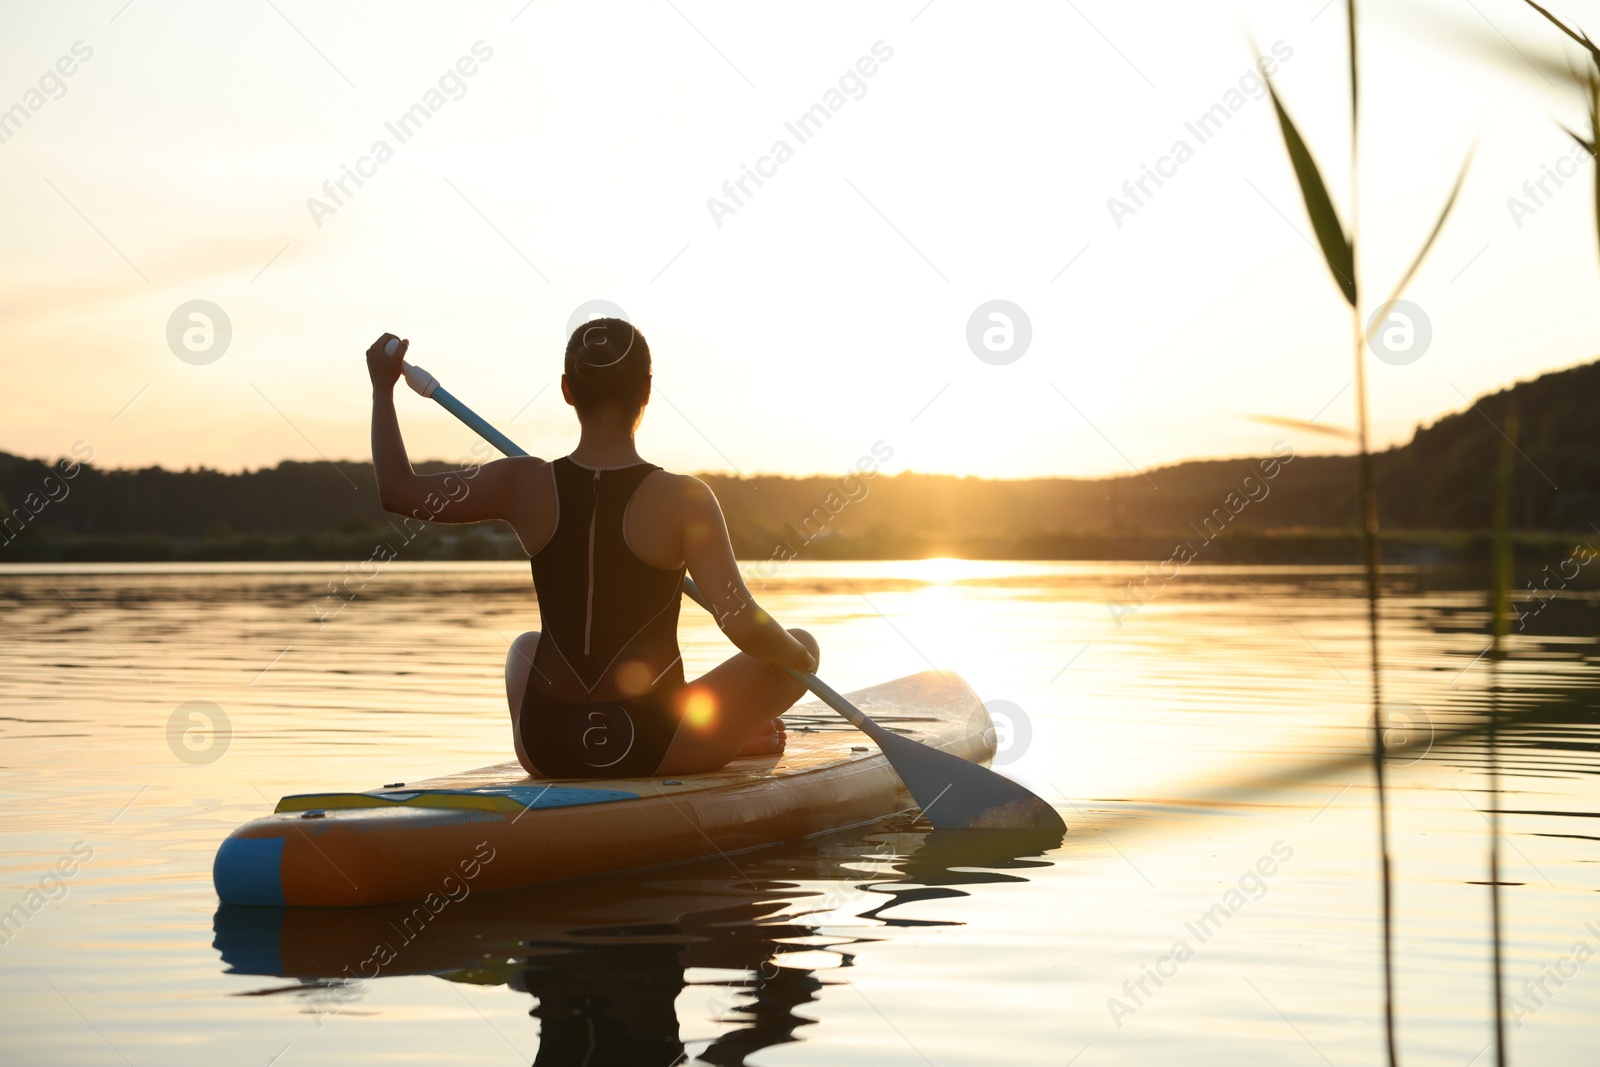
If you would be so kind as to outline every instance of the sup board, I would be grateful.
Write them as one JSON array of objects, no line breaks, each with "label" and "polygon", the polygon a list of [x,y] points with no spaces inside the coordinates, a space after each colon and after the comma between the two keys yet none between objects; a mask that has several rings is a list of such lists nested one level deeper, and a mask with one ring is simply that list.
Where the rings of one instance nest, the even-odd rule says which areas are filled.
[{"label": "sup board", "polygon": [[[912,806],[910,797],[879,748],[819,702],[808,702],[785,713],[789,743],[781,756],[740,757],[718,771],[672,778],[534,779],[516,761],[426,781],[398,783],[363,792],[284,796],[272,815],[246,823],[223,841],[214,860],[213,880],[221,902],[235,905],[337,907],[451,898],[465,887],[474,892],[519,888],[597,875],[639,870],[743,851],[867,823]],[[931,670],[849,694],[852,702],[885,727],[973,762],[987,763],[995,751],[994,727],[978,696],[956,675]]]},{"label": "sup board", "polygon": [[[219,905],[214,917],[215,945],[230,973],[278,976],[308,981],[432,974],[483,984],[516,983],[534,957],[594,950],[612,963],[577,970],[612,973],[632,955],[646,966],[664,943],[673,942],[675,966],[749,971],[778,954],[815,947],[824,927],[844,943],[871,936],[856,925],[825,918],[839,908],[870,923],[933,925],[961,921],[971,902],[955,887],[1024,882],[1053,861],[1041,857],[1062,844],[1062,835],[1046,831],[953,830],[913,831],[910,815],[737,858],[736,868],[718,856],[665,869],[480,894],[464,884],[431,907],[418,900],[363,908],[272,908]],[[346,998],[334,987],[322,998],[313,989],[296,992],[338,1004]],[[932,899],[943,919],[932,919],[921,905]],[[896,908],[916,905],[918,918],[904,917]]]}]

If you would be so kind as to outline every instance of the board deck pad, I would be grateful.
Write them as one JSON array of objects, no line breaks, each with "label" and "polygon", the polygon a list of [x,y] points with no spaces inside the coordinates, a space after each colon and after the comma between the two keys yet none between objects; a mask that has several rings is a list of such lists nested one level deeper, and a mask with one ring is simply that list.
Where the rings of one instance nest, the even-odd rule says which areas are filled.
[{"label": "board deck pad", "polygon": [[357,793],[319,793],[290,795],[282,798],[274,810],[278,813],[341,810],[401,805],[416,808],[456,808],[503,811],[524,811],[638,799],[639,793],[615,789],[578,788],[533,782],[521,785],[489,786],[470,789],[440,789],[436,788],[388,789]]},{"label": "board deck pad", "polygon": [[[810,705],[802,705],[783,716],[789,732],[785,750],[781,755],[740,757],[719,770],[670,778],[662,776],[555,780],[531,778],[518,762],[513,761],[408,784],[408,788],[433,792],[483,793],[506,789],[537,789],[551,781],[560,781],[561,787],[587,790],[624,791],[637,795],[654,795],[663,788],[671,793],[722,788],[739,783],[774,779],[800,773],[845,760],[879,756],[878,746],[829,709],[807,715]],[[932,727],[949,726],[949,721],[934,717],[873,711],[870,700],[859,704],[862,710],[885,728],[921,741]]]}]

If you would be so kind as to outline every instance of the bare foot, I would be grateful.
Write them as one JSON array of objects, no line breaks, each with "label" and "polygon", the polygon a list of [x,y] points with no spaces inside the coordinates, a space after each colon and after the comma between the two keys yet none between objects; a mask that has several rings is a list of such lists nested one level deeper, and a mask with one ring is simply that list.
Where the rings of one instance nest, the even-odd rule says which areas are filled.
[{"label": "bare foot", "polygon": [[781,717],[775,717],[760,731],[751,737],[739,751],[736,756],[780,755],[786,748],[786,727]]}]

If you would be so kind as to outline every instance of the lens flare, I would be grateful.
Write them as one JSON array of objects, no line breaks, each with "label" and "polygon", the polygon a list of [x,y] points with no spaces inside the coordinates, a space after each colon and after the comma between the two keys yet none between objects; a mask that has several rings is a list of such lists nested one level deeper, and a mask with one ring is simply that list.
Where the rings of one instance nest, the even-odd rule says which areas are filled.
[{"label": "lens flare", "polygon": [[709,729],[716,719],[717,715],[716,701],[710,693],[697,690],[688,695],[682,722],[693,729],[702,732]]},{"label": "lens flare", "polygon": [[616,676],[618,686],[627,696],[638,697],[650,691],[653,673],[645,663],[635,660],[626,662],[619,668]]}]

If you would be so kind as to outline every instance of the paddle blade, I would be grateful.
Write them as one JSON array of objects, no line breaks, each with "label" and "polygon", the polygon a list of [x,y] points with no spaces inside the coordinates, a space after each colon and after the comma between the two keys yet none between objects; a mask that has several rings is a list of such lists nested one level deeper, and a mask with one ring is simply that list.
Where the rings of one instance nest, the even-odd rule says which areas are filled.
[{"label": "paddle blade", "polygon": [[940,829],[1025,829],[1066,833],[1066,824],[1048,803],[1021,785],[981,765],[880,728],[870,733],[930,822]]},{"label": "paddle blade", "polygon": [[[1065,824],[1051,806],[1029,790],[986,767],[939,748],[935,748],[886,729],[813,674],[786,668],[787,672],[877,744],[930,822],[937,828],[964,829],[1030,829],[1066,832]],[[697,588],[690,595],[701,600]],[[991,735],[988,750],[994,751]]]}]

